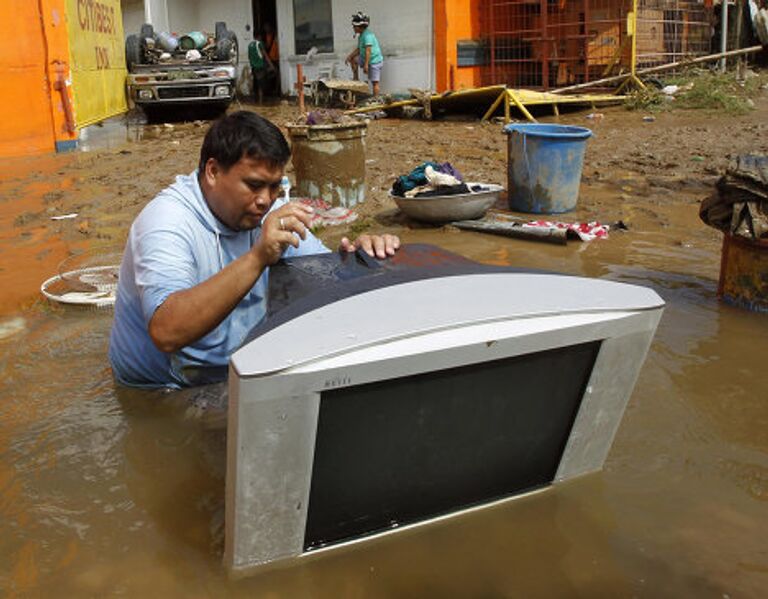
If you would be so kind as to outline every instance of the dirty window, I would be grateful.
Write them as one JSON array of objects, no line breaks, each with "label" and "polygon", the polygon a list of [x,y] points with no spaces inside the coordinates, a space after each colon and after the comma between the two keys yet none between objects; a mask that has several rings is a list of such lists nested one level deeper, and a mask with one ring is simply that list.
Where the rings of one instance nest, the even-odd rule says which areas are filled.
[{"label": "dirty window", "polygon": [[306,54],[312,47],[316,47],[318,52],[333,52],[333,34],[332,23],[331,0],[293,0],[294,10],[295,34],[296,54]]}]

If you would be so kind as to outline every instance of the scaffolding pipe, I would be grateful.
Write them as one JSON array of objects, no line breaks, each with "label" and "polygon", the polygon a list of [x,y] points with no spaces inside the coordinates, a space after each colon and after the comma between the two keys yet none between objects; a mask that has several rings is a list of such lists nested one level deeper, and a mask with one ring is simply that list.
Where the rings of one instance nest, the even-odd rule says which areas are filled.
[{"label": "scaffolding pipe", "polygon": [[[726,57],[732,57],[759,52],[765,48],[761,45],[729,51],[728,52],[699,57],[658,66],[641,69],[636,71],[636,75],[642,75],[661,72],[673,69],[716,60]],[[624,74],[601,79],[590,82],[569,86],[553,90],[549,93],[556,94],[560,94],[571,91],[622,81],[626,79],[630,74]]]},{"label": "scaffolding pipe", "polygon": [[637,0],[633,0],[632,8],[632,12],[628,19],[628,26],[631,26],[631,31],[627,33],[631,34],[631,76],[636,77],[637,53],[637,18],[638,4]]},{"label": "scaffolding pipe", "polygon": [[[727,50],[728,24],[728,0],[722,0],[721,7],[721,39],[720,48],[721,54],[725,54]],[[727,60],[725,56],[722,56],[720,64],[720,68],[721,72],[726,72]]]}]

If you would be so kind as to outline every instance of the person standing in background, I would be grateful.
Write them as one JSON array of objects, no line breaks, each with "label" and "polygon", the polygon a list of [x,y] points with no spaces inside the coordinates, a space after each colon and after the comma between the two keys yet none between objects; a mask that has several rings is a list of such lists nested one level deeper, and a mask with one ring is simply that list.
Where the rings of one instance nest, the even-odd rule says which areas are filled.
[{"label": "person standing in background", "polygon": [[370,18],[362,12],[358,12],[352,16],[352,23],[354,31],[358,38],[358,46],[347,57],[345,62],[351,66],[353,73],[353,79],[358,80],[360,66],[367,77],[372,86],[372,92],[374,96],[379,96],[381,72],[383,64],[383,56],[376,36],[369,30]]},{"label": "person standing in background", "polygon": [[268,88],[270,93],[276,96],[280,96],[279,60],[279,46],[276,33],[271,23],[267,21],[262,25],[262,39],[266,53],[273,67],[270,77]]},{"label": "person standing in background", "polygon": [[257,32],[254,39],[248,46],[248,54],[253,80],[253,91],[254,101],[260,104],[263,102],[264,89],[268,84],[269,78],[274,75],[275,69],[274,64],[271,60],[265,48],[260,35]]}]

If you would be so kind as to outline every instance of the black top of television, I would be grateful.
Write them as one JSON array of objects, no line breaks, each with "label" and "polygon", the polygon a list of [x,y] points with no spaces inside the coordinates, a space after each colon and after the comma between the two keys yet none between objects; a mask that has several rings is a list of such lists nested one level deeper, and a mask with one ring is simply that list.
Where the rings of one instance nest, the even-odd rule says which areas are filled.
[{"label": "black top of television", "polygon": [[430,244],[409,244],[404,246],[393,256],[383,260],[372,257],[360,249],[355,252],[336,252],[285,259],[270,267],[267,309],[266,318],[253,328],[246,338],[244,344],[298,316],[324,305],[381,288],[424,279],[486,273],[545,273],[549,271],[482,264]]}]

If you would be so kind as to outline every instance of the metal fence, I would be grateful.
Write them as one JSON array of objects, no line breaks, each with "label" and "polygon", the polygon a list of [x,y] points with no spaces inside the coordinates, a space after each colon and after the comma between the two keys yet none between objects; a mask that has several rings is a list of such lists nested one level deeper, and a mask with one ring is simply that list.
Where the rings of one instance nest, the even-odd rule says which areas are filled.
[{"label": "metal fence", "polygon": [[[482,85],[506,84],[511,86],[546,90],[591,81],[612,75],[631,71],[632,67],[655,66],[709,53],[712,35],[711,8],[696,0],[636,0],[636,12],[633,12],[633,0],[483,0],[481,4],[481,34],[486,50],[486,57],[481,69]],[[637,32],[634,47],[631,32],[634,28]]]}]

